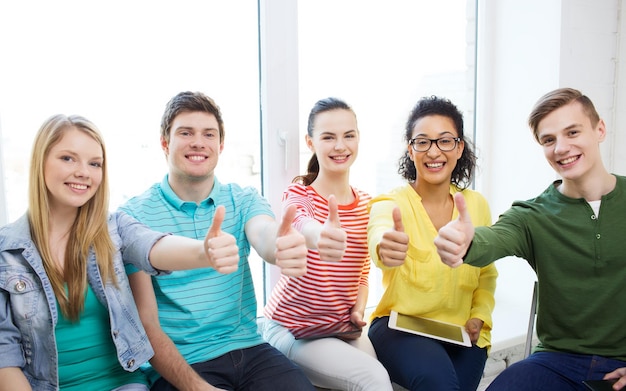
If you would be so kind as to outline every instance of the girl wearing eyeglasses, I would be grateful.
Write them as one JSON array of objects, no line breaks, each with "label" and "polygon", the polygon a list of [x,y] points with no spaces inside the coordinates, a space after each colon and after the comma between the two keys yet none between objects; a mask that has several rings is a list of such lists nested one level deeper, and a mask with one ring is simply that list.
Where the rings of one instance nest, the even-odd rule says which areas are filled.
[{"label": "girl wearing eyeglasses", "polygon": [[[458,215],[452,196],[459,191],[464,194],[473,221],[477,225],[491,225],[491,216],[487,202],[482,195],[467,188],[471,182],[475,166],[476,157],[463,132],[463,117],[455,105],[447,99],[433,96],[420,99],[411,112],[407,122],[404,136],[407,143],[406,151],[400,159],[398,172],[407,180],[407,184],[375,198],[370,204],[370,219],[368,227],[368,242],[370,255],[375,264],[382,269],[384,293],[372,316],[369,336],[379,359],[387,369],[392,381],[410,390],[476,390],[480,382],[490,345],[491,316],[494,306],[494,295],[497,272],[493,265],[481,268],[464,265],[456,269],[451,269],[441,262],[433,242],[439,229]],[[464,326],[471,339],[471,347],[464,346],[389,328],[388,323],[391,311],[415,317],[422,317]]]}]

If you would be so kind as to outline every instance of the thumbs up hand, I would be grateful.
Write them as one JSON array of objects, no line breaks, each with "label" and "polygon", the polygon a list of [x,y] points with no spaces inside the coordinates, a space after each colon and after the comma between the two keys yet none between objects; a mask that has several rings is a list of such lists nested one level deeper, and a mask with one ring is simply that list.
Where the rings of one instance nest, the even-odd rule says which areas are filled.
[{"label": "thumbs up hand", "polygon": [[285,211],[280,225],[278,229],[276,241],[275,260],[275,265],[279,267],[282,273],[288,276],[297,277],[303,276],[306,272],[307,258],[308,251],[306,244],[305,237],[291,226],[296,214],[297,207],[291,204]]},{"label": "thumbs up hand", "polygon": [[451,267],[457,267],[463,264],[463,259],[474,237],[474,228],[466,204],[464,197],[461,193],[455,193],[454,200],[460,216],[456,219],[451,221],[440,229],[437,237],[434,242],[437,248],[437,251],[443,263]]},{"label": "thumbs up hand", "polygon": [[212,224],[208,231],[204,241],[204,245],[210,267],[223,274],[232,273],[238,269],[239,257],[239,250],[234,236],[221,230],[221,226],[225,216],[225,207],[221,205],[216,208]]},{"label": "thumbs up hand", "polygon": [[329,213],[328,218],[322,227],[317,244],[317,248],[321,261],[331,261],[335,262],[339,261],[343,258],[347,244],[347,234],[341,227],[338,212],[338,207],[336,199],[334,195],[329,195],[328,202]]},{"label": "thumbs up hand", "polygon": [[385,266],[394,267],[404,264],[408,249],[409,237],[404,231],[400,209],[396,206],[393,210],[392,215],[394,224],[392,229],[384,233],[382,238],[378,246],[378,254],[381,261]]}]

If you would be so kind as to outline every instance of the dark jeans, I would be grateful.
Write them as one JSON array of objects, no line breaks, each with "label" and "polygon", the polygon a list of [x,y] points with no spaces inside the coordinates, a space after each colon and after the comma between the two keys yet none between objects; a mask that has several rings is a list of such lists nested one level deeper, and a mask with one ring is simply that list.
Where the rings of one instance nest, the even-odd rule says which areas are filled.
[{"label": "dark jeans", "polygon": [[501,390],[512,391],[549,391],[556,390],[571,391],[578,390],[583,391],[588,390],[582,382],[584,380],[601,380],[605,374],[618,368],[626,366],[626,362],[598,356],[553,352],[536,352],[527,358],[512,365],[501,373],[487,388],[491,391]]},{"label": "dark jeans", "polygon": [[[265,343],[260,345],[245,349],[235,350],[209,361],[193,364],[192,368],[211,385],[225,390],[240,391],[279,391],[314,390],[313,386],[304,374],[302,370],[271,345]],[[163,378],[159,378],[152,387],[151,391],[170,391],[177,389]]]},{"label": "dark jeans", "polygon": [[388,328],[388,317],[377,318],[371,325],[368,334],[375,349],[378,358],[388,371],[392,381],[412,391],[422,390],[427,391],[451,391],[456,390],[475,391],[479,384],[482,376],[487,356],[487,350],[476,346],[465,347]]}]

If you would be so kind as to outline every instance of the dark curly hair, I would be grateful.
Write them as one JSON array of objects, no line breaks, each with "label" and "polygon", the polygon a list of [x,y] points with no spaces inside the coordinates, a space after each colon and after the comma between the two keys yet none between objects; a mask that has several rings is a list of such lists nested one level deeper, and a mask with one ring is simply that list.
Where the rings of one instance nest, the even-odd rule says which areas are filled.
[{"label": "dark curly hair", "polygon": [[[415,124],[421,118],[432,115],[438,115],[450,118],[453,122],[459,137],[465,144],[463,152],[451,176],[451,182],[460,190],[467,188],[471,182],[476,165],[476,156],[473,150],[473,144],[464,137],[463,116],[456,106],[448,99],[435,96],[421,98],[413,108],[406,123],[406,127],[404,137],[406,144],[410,142]],[[399,160],[398,173],[404,178],[412,183],[417,179],[417,173],[414,162],[410,158],[408,151],[407,149]]]}]

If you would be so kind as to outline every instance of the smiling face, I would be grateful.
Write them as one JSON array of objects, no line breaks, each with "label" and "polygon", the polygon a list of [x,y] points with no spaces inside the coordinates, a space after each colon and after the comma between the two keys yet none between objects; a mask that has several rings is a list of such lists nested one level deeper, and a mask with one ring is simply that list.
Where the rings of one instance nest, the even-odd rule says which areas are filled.
[{"label": "smiling face", "polygon": [[314,121],[313,128],[313,137],[306,135],[306,141],[307,145],[312,152],[316,154],[319,164],[320,170],[320,174],[337,173],[343,173],[347,172],[355,160],[358,154],[359,136],[356,118],[352,110],[338,109],[318,113]]},{"label": "smiling face", "polygon": [[[410,159],[413,161],[417,172],[416,180],[417,184],[444,185],[448,186],[451,181],[452,173],[456,166],[458,160],[462,155],[464,147],[463,141],[457,143],[456,147],[450,151],[441,151],[434,141],[426,152],[416,152],[411,145],[407,146]],[[428,139],[438,139],[444,137],[451,137],[455,138],[459,136],[452,119],[446,116],[438,115],[427,115],[417,120],[414,124],[411,138],[420,137]]]},{"label": "smiling face", "polygon": [[172,122],[169,142],[161,137],[161,144],[169,166],[170,181],[177,183],[195,183],[205,181],[213,182],[214,171],[223,148],[223,141],[220,140],[218,123],[214,115],[206,112],[195,111],[191,112],[182,112],[176,116]]},{"label": "smiling face", "polygon": [[102,146],[91,136],[75,127],[67,129],[59,141],[50,148],[44,164],[44,180],[49,194],[50,208],[55,210],[64,209],[76,209],[82,206],[93,197],[102,181],[103,173],[103,153]]},{"label": "smiling face", "polygon": [[603,169],[600,153],[599,143],[603,141],[606,135],[605,123],[601,119],[594,125],[579,102],[574,101],[553,111],[542,119],[537,125],[537,138],[543,149],[546,159],[556,172],[566,181],[577,181],[594,175],[597,169]]}]

